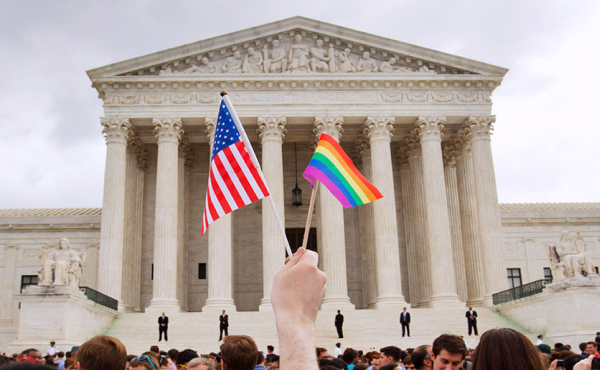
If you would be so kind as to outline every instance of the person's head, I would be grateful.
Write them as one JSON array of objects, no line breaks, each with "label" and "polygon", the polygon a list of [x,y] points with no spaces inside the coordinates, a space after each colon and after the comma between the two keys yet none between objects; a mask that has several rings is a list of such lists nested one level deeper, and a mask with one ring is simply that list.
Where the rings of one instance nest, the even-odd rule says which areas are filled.
[{"label": "person's head", "polygon": [[166,316],[165,312],[162,312],[162,316]]},{"label": "person's head", "polygon": [[543,364],[539,354],[532,342],[523,334],[513,329],[508,328],[490,329],[482,335],[476,350],[472,358],[472,370],[483,370],[487,369],[504,370],[542,370],[546,369]]},{"label": "person's head", "polygon": [[467,309],[472,310],[472,306],[468,306],[470,307]]},{"label": "person's head", "polygon": [[382,367],[388,364],[394,363],[397,364],[399,363],[401,356],[401,349],[395,346],[386,346],[388,347],[381,348],[380,351],[381,363]]},{"label": "person's head", "polygon": [[407,356],[403,361],[403,363],[405,367],[406,370],[416,370],[416,369],[412,361],[412,360],[411,356]]},{"label": "person's head", "polygon": [[116,338],[104,335],[94,337],[82,344],[77,351],[76,364],[77,370],[121,370],[125,368],[127,354],[125,346]]},{"label": "person's head", "polygon": [[573,370],[573,369],[575,365],[576,364],[583,359],[584,359],[584,357],[578,354],[573,354],[563,359],[565,360],[564,361],[564,366],[565,370]]},{"label": "person's head", "polygon": [[55,346],[55,342],[54,341],[50,341],[50,346]]},{"label": "person's head", "polygon": [[395,363],[390,363],[381,367],[381,370],[398,370],[401,368]]},{"label": "person's head", "polygon": [[592,356],[596,356],[594,355],[598,354],[598,343],[594,341],[589,341],[591,342],[587,342],[586,349],[586,353],[587,353]]},{"label": "person's head", "polygon": [[340,314],[342,312],[339,310],[337,310],[337,313]]},{"label": "person's head", "polygon": [[342,347],[341,346],[341,342],[340,344],[339,342],[334,345],[338,348]]},{"label": "person's head", "polygon": [[428,345],[422,345],[415,348],[411,354],[411,358],[414,365],[417,370],[426,369],[431,369],[433,364],[432,353],[432,347]]},{"label": "person's head", "polygon": [[198,355],[196,351],[190,349],[186,349],[178,353],[176,361],[176,365],[178,369],[184,369],[187,364],[193,359],[198,357]]},{"label": "person's head", "polygon": [[435,370],[440,369],[457,370],[461,365],[467,354],[467,349],[463,339],[460,336],[448,334],[443,334],[435,339],[432,347],[433,357],[433,369]]},{"label": "person's head", "polygon": [[279,370],[280,368],[280,363],[279,365],[280,359],[280,357],[278,356],[276,356],[272,358],[272,360],[270,368],[272,370]]},{"label": "person's head", "polygon": [[539,352],[542,353],[549,355],[552,353],[551,347],[549,345],[545,344],[541,344],[536,346]]},{"label": "person's head", "polygon": [[542,336],[541,334],[537,336],[538,339],[543,340],[543,334]]},{"label": "person's head", "polygon": [[554,344],[554,349],[555,351],[559,351],[560,348],[564,346],[563,343],[559,342],[558,342]]},{"label": "person's head", "polygon": [[57,353],[57,357],[60,359],[64,358],[65,354],[63,351],[60,351]]},{"label": "person's head", "polygon": [[159,348],[157,345],[154,345],[150,347],[150,351],[156,353],[158,355],[160,353]]},{"label": "person's head", "polygon": [[272,354],[274,351],[274,346],[270,345],[269,346],[268,344],[267,349],[268,354]]},{"label": "person's head", "polygon": [[587,342],[581,342],[578,347],[579,347],[580,352],[582,353],[586,353]]},{"label": "person's head", "polygon": [[158,370],[160,366],[157,356],[153,355],[154,352],[151,351],[150,354],[145,354],[134,358],[130,361],[129,366],[129,370]]},{"label": "person's head", "polygon": [[188,362],[187,367],[188,370],[215,370],[215,367],[211,360],[207,358],[201,357],[197,357]]},{"label": "person's head", "polygon": [[331,357],[326,349],[322,347],[317,347],[316,349],[316,353],[317,359],[331,359]]},{"label": "person's head", "polygon": [[177,349],[170,349],[167,353],[170,359],[175,363],[179,352]]},{"label": "person's head", "polygon": [[251,337],[244,335],[231,335],[225,337],[223,344],[220,346],[222,361],[222,370],[253,370],[255,366],[258,349],[254,341]]},{"label": "person's head", "polygon": [[24,352],[25,356],[32,358],[35,362],[41,364],[45,364],[45,360],[40,351],[32,348],[25,351]]},{"label": "person's head", "polygon": [[222,310],[222,311],[223,316],[226,312],[225,310]]},{"label": "person's head", "polygon": [[65,351],[65,357],[67,358],[71,358],[72,356],[72,355],[71,351],[67,351],[66,353]]},{"label": "person's head", "polygon": [[356,364],[356,363],[358,356],[358,352],[355,350],[351,348],[346,348],[342,356],[342,359],[345,363],[350,364]]},{"label": "person's head", "polygon": [[407,309],[405,306],[403,309],[403,312],[406,312],[407,310]]},{"label": "person's head", "polygon": [[371,360],[373,370],[380,370],[381,366],[381,358],[379,354],[372,356],[372,362]]}]

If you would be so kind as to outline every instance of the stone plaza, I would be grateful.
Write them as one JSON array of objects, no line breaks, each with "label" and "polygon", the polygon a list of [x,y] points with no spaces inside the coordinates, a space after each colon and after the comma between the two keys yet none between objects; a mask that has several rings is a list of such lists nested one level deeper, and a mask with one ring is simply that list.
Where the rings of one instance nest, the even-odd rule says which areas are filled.
[{"label": "stone plaza", "polygon": [[[320,319],[328,327],[329,313],[341,309],[358,324],[383,320],[395,326],[402,307],[409,307],[438,331],[455,330],[454,323],[445,324],[445,312],[463,314],[467,306],[476,306],[490,327],[513,323],[535,333],[542,331],[557,340],[581,338],[599,331],[598,320],[562,332],[546,322],[534,321],[509,304],[493,305],[493,294],[540,280],[579,280],[577,297],[590,296],[576,311],[598,299],[596,266],[600,263],[600,203],[499,204],[491,148],[493,125],[502,125],[502,117],[492,116],[492,93],[501,83],[507,69],[301,17],[295,17],[89,70],[88,74],[103,103],[105,117],[99,118],[107,146],[103,204],[101,209],[0,210],[0,348],[34,344],[33,332],[44,330],[44,322],[29,327],[29,339],[23,339],[22,304],[34,298],[27,295],[28,285],[65,285],[50,280],[44,254],[55,253],[64,237],[81,258],[78,283],[117,300],[119,309],[97,327],[62,340],[65,345],[106,330],[126,336],[126,328],[142,327],[154,338],[155,316],[164,311],[184,317],[212,334],[215,314],[225,309],[247,322],[272,327],[271,282],[286,256],[281,235],[267,200],[253,203],[214,222],[200,239],[213,140],[221,90],[227,90],[254,148],[293,249],[301,245],[311,189],[302,176],[315,148],[317,135],[324,132],[336,139],[361,171],[385,197],[368,205],[346,209],[323,187],[319,187],[308,246],[319,252],[321,269],[329,276]],[[259,343],[274,341],[272,328],[260,328]],[[292,188],[302,189],[302,205],[294,204]],[[526,297],[517,303],[527,310]],[[138,345],[131,336],[127,347]],[[367,337],[356,342],[367,347]],[[83,301],[75,292],[65,293]]]}]

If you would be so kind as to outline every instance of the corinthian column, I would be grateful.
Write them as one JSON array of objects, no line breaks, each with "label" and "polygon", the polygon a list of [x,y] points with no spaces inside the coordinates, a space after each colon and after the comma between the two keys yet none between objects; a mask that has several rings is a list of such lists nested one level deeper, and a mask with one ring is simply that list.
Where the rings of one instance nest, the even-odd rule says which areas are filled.
[{"label": "corinthian column", "polygon": [[485,289],[485,277],[483,269],[483,260],[482,251],[480,247],[480,232],[472,157],[470,145],[467,137],[469,129],[464,127],[458,133],[454,141],[458,151],[456,156],[457,178],[461,224],[465,261],[468,297],[467,302],[470,306],[482,305]]},{"label": "corinthian column", "polygon": [[[233,297],[233,270],[232,265],[233,261],[232,224],[232,212],[215,221],[211,224],[208,230],[208,269],[207,273],[208,283],[208,296],[202,311],[219,312],[224,309],[228,311],[235,311],[236,308]],[[214,132],[217,121],[211,118],[206,118],[205,121],[207,127],[206,132],[209,139],[210,149],[209,161],[212,156],[212,151],[214,139]]]},{"label": "corinthian column", "polygon": [[455,155],[456,147],[450,142],[445,142],[443,147],[444,172],[446,187],[446,193],[448,205],[448,210],[452,242],[452,255],[454,263],[454,269],[458,295],[462,302],[467,302],[467,293],[464,255],[461,231],[461,226],[459,202]]},{"label": "corinthian column", "polygon": [[396,210],[390,142],[394,129],[395,116],[376,116],[366,118],[364,133],[370,141],[371,150],[372,182],[385,197],[373,202],[373,234],[376,253],[378,291],[377,306],[392,304],[402,305],[406,304],[402,291]]},{"label": "corinthian column", "polygon": [[[322,302],[323,306],[338,306],[342,304],[350,304],[347,287],[346,256],[343,206],[329,191],[326,187],[320,184],[317,195],[317,203],[318,225],[317,229],[319,244],[319,251],[323,271],[327,274],[328,280],[327,288]],[[317,136],[321,133],[325,132],[339,142],[342,132],[343,117],[325,116],[317,116],[315,119],[313,133]]]},{"label": "corinthian column", "polygon": [[425,201],[428,229],[428,240],[431,259],[432,289],[431,304],[435,307],[456,303],[460,303],[457,293],[452,257],[452,244],[445,187],[443,163],[441,145],[441,140],[445,122],[445,118],[441,117],[430,116],[428,117],[420,117],[415,121],[416,131],[420,137],[422,154]]},{"label": "corinthian column", "polygon": [[501,218],[499,207],[491,147],[491,134],[495,120],[495,116],[481,116],[477,117],[469,117],[464,124],[470,128],[476,191],[481,235],[482,248],[484,252],[484,260],[486,281],[485,302],[491,305],[492,299],[492,294],[507,289],[506,269],[504,251],[502,241]]},{"label": "corinthian column", "polygon": [[102,118],[101,122],[107,145],[103,204],[102,211],[101,245],[100,249],[99,276],[98,289],[103,293],[119,301],[120,310],[124,309],[121,295],[122,291],[123,258],[124,244],[125,216],[126,161],[127,142],[131,132],[131,125],[128,119],[122,118]]},{"label": "corinthian column", "polygon": [[[262,167],[264,176],[282,222],[285,220],[282,149],[282,145],[286,130],[286,117],[258,117],[258,132],[262,147]],[[285,258],[282,236],[268,198],[262,198],[262,236],[263,276],[263,296],[260,307],[262,309],[271,309],[271,292],[274,276],[283,265]]]},{"label": "corinthian column", "polygon": [[193,164],[194,154],[191,148],[188,135],[184,135],[179,146],[178,161],[178,250],[177,254],[178,262],[178,269],[177,278],[178,282],[177,293],[178,300],[182,309],[187,311],[188,281],[188,271],[187,267],[188,251],[188,231],[189,201],[189,191],[190,169]]},{"label": "corinthian column", "polygon": [[[377,306],[377,290],[378,288],[376,272],[377,268],[376,253],[373,238],[373,207],[371,202],[362,206],[358,207],[358,217],[361,234],[361,262],[363,262],[363,296],[367,308],[374,308]],[[371,153],[367,138],[360,134],[356,146],[357,162],[361,163],[361,173],[367,180],[372,181]]]},{"label": "corinthian column", "polygon": [[154,260],[154,270],[153,297],[150,303],[151,308],[169,309],[171,312],[180,310],[179,302],[177,298],[178,244],[178,231],[177,227],[178,213],[178,147],[183,133],[181,120],[177,118],[166,118],[153,119],[158,146],[155,213]]},{"label": "corinthian column", "polygon": [[415,135],[409,135],[404,138],[404,142],[407,148],[411,182],[411,192],[410,209],[412,210],[414,235],[417,264],[418,286],[418,300],[411,304],[418,303],[418,307],[429,307],[431,295],[431,260],[427,238],[427,221],[425,205],[424,183],[422,165],[421,148],[418,139]]},{"label": "corinthian column", "polygon": [[396,154],[400,169],[401,192],[403,216],[407,257],[407,262],[409,286],[409,299],[410,303],[413,307],[417,306],[419,298],[419,282],[417,262],[417,252],[415,240],[415,214],[413,208],[414,189],[412,189],[412,184],[408,159],[410,151],[407,145],[402,145],[398,150]]}]

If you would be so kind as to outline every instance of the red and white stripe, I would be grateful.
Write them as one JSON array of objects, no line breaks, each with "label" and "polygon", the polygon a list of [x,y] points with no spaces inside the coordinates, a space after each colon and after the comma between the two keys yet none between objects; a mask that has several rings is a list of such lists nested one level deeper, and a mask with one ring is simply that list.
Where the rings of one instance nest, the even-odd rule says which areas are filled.
[{"label": "red and white stripe", "polygon": [[226,214],[269,195],[268,190],[259,171],[254,166],[242,141],[237,142],[225,148],[214,157],[211,163],[206,197],[201,236],[203,235],[210,224]]}]

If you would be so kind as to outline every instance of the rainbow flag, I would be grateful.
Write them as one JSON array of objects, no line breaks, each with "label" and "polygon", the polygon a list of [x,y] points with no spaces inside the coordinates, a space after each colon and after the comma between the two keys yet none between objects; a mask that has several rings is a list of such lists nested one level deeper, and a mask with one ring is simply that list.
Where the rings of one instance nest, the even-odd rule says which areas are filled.
[{"label": "rainbow flag", "polygon": [[328,134],[322,133],[316,150],[310,162],[303,175],[311,184],[314,189],[316,180],[320,181],[342,204],[346,208],[353,207],[369,203],[383,197],[374,185],[361,175],[339,144]]}]

